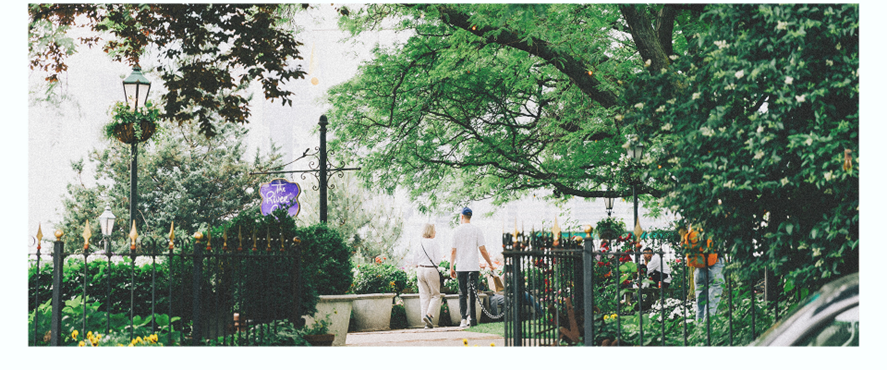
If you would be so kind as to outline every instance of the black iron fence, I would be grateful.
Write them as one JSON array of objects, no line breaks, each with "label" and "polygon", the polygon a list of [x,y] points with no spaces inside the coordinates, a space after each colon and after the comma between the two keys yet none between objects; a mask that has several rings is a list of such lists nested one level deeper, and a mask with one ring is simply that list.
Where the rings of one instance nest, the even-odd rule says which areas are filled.
[{"label": "black iron fence", "polygon": [[[567,344],[593,346],[625,345],[640,346],[730,346],[747,344],[778,320],[781,312],[787,311],[792,297],[786,297],[773,278],[748,281],[739,280],[729,269],[719,270],[729,261],[722,258],[718,266],[700,270],[698,280],[683,259],[681,245],[675,238],[645,233],[640,239],[641,247],[626,247],[634,245],[630,233],[615,240],[595,240],[564,233],[555,241],[550,232],[503,234],[506,309],[505,324],[506,346],[547,346]],[[650,246],[661,262],[669,264],[667,284],[650,280],[645,268],[643,249]],[[713,313],[702,318],[697,317],[697,310]],[[700,284],[700,294],[696,294],[696,283]],[[706,298],[707,291],[712,293],[711,299]]]},{"label": "black iron fence", "polygon": [[[65,252],[65,242],[59,234],[50,254],[45,252],[39,243],[35,253],[30,253],[29,290],[30,333],[29,345],[62,345],[75,329],[81,333],[121,331],[131,339],[154,334],[158,341],[167,345],[254,345],[276,328],[277,321],[287,319],[301,325],[303,288],[301,280],[299,240],[285,230],[248,231],[244,238],[239,231],[230,241],[227,234],[213,238],[198,233],[192,238],[135,237],[120,243],[128,247],[126,253],[112,253],[108,240],[90,240],[75,252]],[[93,241],[104,241],[105,250],[93,251]]]}]

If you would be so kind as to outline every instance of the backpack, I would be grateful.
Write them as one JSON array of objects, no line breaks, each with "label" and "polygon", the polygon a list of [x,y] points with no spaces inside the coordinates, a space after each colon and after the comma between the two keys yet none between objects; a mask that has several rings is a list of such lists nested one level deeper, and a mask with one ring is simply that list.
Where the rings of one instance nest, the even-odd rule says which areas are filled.
[{"label": "backpack", "polygon": [[[717,261],[718,257],[716,253],[710,253],[706,256],[701,252],[704,252],[703,248],[698,247],[699,241],[699,234],[695,231],[689,231],[682,239],[682,244],[685,245],[689,244],[691,249],[699,250],[699,253],[688,254],[686,255],[687,265],[691,267],[700,268],[706,268],[714,265]],[[706,248],[707,250],[711,250],[711,246],[712,242],[711,239],[707,239]]]}]

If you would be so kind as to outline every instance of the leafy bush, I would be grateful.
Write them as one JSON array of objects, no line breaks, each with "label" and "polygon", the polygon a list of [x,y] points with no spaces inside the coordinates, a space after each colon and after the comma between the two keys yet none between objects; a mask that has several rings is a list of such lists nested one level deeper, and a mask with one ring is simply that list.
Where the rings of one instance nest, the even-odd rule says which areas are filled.
[{"label": "leafy bush", "polygon": [[346,244],[339,232],[322,223],[298,229],[295,234],[301,238],[303,258],[312,269],[306,272],[316,287],[319,294],[326,295],[343,294],[350,288],[354,278],[352,273],[351,250]]},{"label": "leafy bush", "polygon": [[405,272],[392,265],[377,263],[358,266],[352,290],[356,294],[381,293],[399,293],[403,290],[407,283],[407,276]]},{"label": "leafy bush", "polygon": [[392,306],[390,322],[390,329],[404,329],[409,327],[407,319],[404,305],[402,301],[398,301],[398,303]]},{"label": "leafy bush", "polygon": [[[174,317],[164,314],[155,314],[153,318],[154,325],[152,329],[152,316],[134,316],[130,326],[130,316],[125,313],[115,313],[109,314],[98,310],[101,304],[97,302],[90,303],[88,296],[85,304],[82,295],[66,300],[62,312],[62,344],[72,346],[78,345],[83,338],[92,339],[88,333],[105,333],[103,341],[99,338],[97,343],[101,343],[105,345],[118,343],[115,338],[129,338],[132,327],[133,336],[144,337],[157,333],[156,339],[164,343],[174,343],[181,336],[173,330],[171,324],[179,320],[179,317]],[[29,345],[33,345],[33,337],[37,336],[37,346],[48,346],[50,341],[51,317],[52,313],[51,299],[41,303],[36,310],[31,310],[28,315]],[[86,333],[80,333],[79,330],[86,330]],[[108,330],[110,318],[110,333]],[[172,338],[168,337],[172,332]]]},{"label": "leafy bush", "polygon": [[[102,302],[105,310],[109,307],[111,312],[130,312],[130,287],[134,285],[134,314],[143,316],[151,313],[152,278],[156,283],[155,310],[167,310],[169,306],[168,286],[169,282],[169,272],[165,259],[158,259],[157,265],[153,267],[149,264],[132,266],[130,257],[124,257],[122,261],[108,263],[107,259],[99,258],[86,263],[86,286],[89,303]],[[82,259],[69,258],[64,263],[61,293],[62,300],[69,300],[83,294],[84,266]],[[39,286],[38,287],[36,264],[32,264],[28,270],[29,310],[35,310],[34,294],[39,287],[40,299],[52,296],[52,279],[53,267],[49,265],[40,267]],[[110,302],[106,302],[109,276],[111,285]]]}]

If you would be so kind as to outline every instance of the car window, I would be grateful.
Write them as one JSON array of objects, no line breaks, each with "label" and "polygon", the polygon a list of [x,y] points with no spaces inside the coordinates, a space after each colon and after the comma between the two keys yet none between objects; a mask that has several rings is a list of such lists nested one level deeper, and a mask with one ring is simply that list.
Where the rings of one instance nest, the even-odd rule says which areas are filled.
[{"label": "car window", "polygon": [[815,330],[804,337],[797,345],[804,346],[859,346],[859,306],[857,305],[846,310],[837,315],[831,320],[820,326]]}]

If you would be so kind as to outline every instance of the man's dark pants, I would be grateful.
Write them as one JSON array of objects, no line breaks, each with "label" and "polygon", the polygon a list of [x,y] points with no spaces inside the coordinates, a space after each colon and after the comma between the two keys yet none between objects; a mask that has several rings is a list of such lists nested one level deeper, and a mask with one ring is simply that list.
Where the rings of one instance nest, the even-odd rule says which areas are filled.
[{"label": "man's dark pants", "polygon": [[470,292],[469,281],[470,281],[476,289],[479,273],[479,271],[457,271],[457,278],[459,285],[459,296],[460,314],[462,319],[469,319],[470,316],[469,324],[474,327],[477,323],[475,308],[476,306],[476,297],[474,293]]}]

